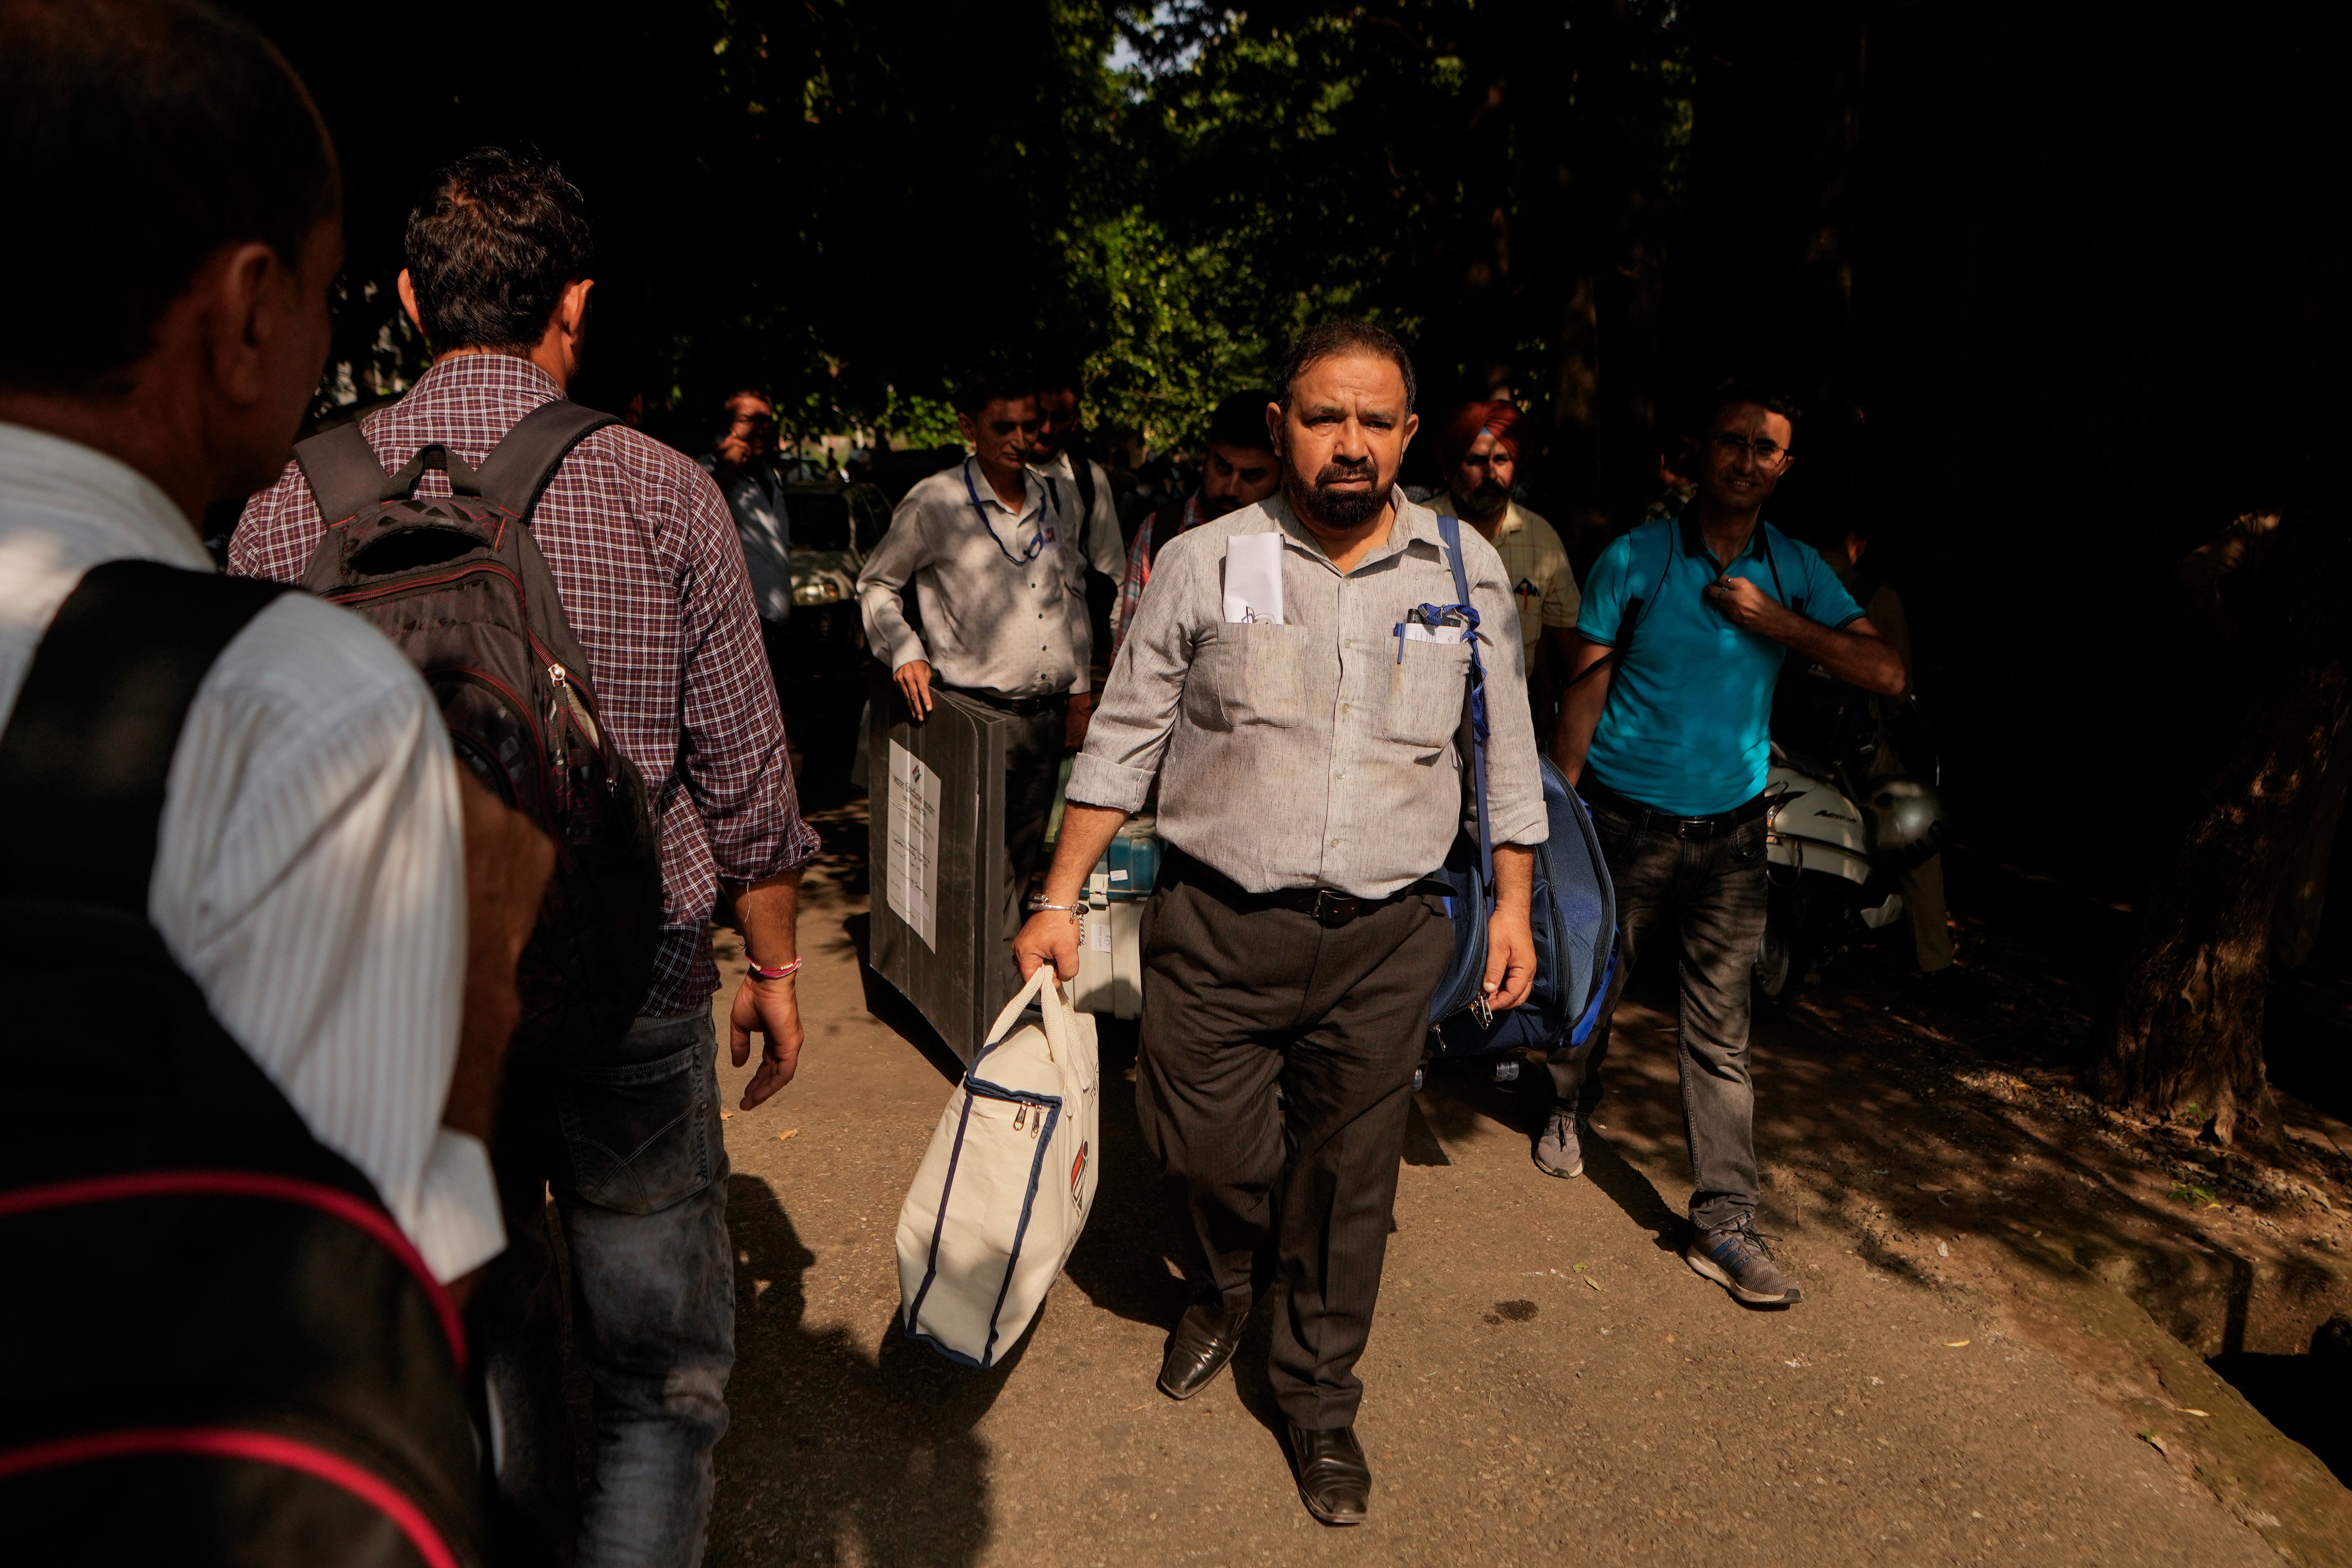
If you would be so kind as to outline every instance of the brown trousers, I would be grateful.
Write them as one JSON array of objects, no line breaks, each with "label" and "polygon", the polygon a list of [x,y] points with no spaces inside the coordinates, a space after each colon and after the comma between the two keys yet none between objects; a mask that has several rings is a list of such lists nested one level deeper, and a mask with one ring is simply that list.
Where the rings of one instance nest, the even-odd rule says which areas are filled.
[{"label": "brown trousers", "polygon": [[1197,1300],[1248,1307],[1257,1258],[1271,1250],[1276,1303],[1269,1380],[1285,1415],[1304,1429],[1352,1426],[1362,1388],[1352,1370],[1367,1343],[1385,1256],[1413,1075],[1428,1029],[1428,1002],[1452,953],[1452,930],[1436,898],[1415,894],[1334,927],[1297,910],[1260,905],[1174,854],[1145,913],[1138,1102],[1143,1142],[1157,1163],[1187,1250],[1186,1270]]}]

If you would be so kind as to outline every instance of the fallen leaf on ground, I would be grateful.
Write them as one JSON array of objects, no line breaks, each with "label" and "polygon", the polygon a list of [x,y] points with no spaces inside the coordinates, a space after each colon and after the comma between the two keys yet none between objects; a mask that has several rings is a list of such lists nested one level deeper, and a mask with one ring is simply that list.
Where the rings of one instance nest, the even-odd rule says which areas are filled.
[{"label": "fallen leaf on ground", "polygon": [[2178,1413],[2210,1418],[2210,1412],[2191,1407],[2176,1407]]},{"label": "fallen leaf on ground", "polygon": [[1950,1191],[1950,1187],[1931,1184],[1916,1184],[1916,1190],[1930,1194],[1939,1194]]},{"label": "fallen leaf on ground", "polygon": [[1596,1280],[1588,1278],[1583,1281],[1597,1292],[1601,1291],[1602,1289]]},{"label": "fallen leaf on ground", "polygon": [[721,1110],[720,1115],[722,1121],[730,1120],[734,1113],[732,1110]]},{"label": "fallen leaf on ground", "polygon": [[798,1136],[800,1131],[797,1127],[782,1131],[777,1134],[778,1141],[787,1141]]},{"label": "fallen leaf on ground", "polygon": [[1950,1342],[1945,1342],[1947,1348],[1962,1348],[1967,1346],[1971,1342],[1968,1338]]}]

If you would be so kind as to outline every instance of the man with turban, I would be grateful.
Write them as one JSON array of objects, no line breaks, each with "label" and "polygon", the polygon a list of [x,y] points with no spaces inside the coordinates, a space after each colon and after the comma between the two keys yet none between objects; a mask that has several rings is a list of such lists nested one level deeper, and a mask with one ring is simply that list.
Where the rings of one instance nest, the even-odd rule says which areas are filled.
[{"label": "man with turban", "polygon": [[1511,499],[1519,451],[1520,410],[1508,400],[1466,402],[1454,412],[1441,434],[1438,451],[1444,489],[1429,500],[1432,509],[1460,517],[1495,545],[1505,564],[1518,613],[1531,700],[1540,734],[1549,719],[1557,684],[1551,678],[1553,659],[1546,643],[1546,628],[1555,628],[1549,641],[1563,644],[1575,626],[1580,605],[1580,590],[1560,537],[1548,521]]}]

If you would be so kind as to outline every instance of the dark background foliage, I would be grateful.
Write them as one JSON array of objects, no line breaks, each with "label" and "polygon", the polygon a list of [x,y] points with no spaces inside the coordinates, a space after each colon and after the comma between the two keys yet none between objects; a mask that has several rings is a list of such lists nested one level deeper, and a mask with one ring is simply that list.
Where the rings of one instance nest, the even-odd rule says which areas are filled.
[{"label": "dark background foliage", "polygon": [[1108,0],[753,0],[583,9],[524,0],[418,0],[397,12],[246,0],[314,89],[347,163],[351,259],[330,402],[393,389],[423,358],[388,306],[406,206],[436,163],[479,142],[529,142],[562,159],[599,216],[598,357],[579,395],[614,406],[645,395],[664,434],[698,451],[725,391],[756,384],[802,432],[880,427],[903,446],[943,436],[942,394],[959,367],[1006,353],[1073,366],[1085,381],[1098,446],[1192,440],[1218,395],[1263,379],[1289,331],[1339,310],[1380,318],[1412,344],[1433,415],[1456,395],[1510,391],[1535,415],[1530,485],[1582,564],[1650,502],[1694,391],[1735,370],[1790,386],[1812,412],[1775,518],[1801,531],[1865,517],[1913,612],[1965,838],[2127,896],[2231,702],[2230,665],[2165,610],[2169,563],[2242,510],[2324,497],[2344,331],[2346,112],[2340,9],[2266,0],[2194,12],[2000,0],[1966,7],[1860,0],[1276,0],[1247,9]]}]

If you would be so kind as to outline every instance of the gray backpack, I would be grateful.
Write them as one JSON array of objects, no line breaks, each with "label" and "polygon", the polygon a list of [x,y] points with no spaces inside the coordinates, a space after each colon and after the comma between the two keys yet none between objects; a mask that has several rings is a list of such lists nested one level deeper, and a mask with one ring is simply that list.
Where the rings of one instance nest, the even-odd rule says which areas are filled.
[{"label": "gray backpack", "polygon": [[[513,1044],[512,1070],[535,1075],[617,1039],[635,1016],[650,986],[663,901],[656,828],[642,773],[617,748],[602,719],[588,666],[528,522],[540,493],[573,446],[613,417],[558,400],[521,418],[476,470],[440,444],[427,446],[389,478],[355,422],[301,441],[294,452],[327,527],[305,570],[303,587],[370,619],[415,663],[438,699],[456,752],[487,787],[548,833],[559,857],[538,923],[519,966],[523,1016]],[[425,467],[446,470],[454,493],[443,498],[412,494]]]}]

